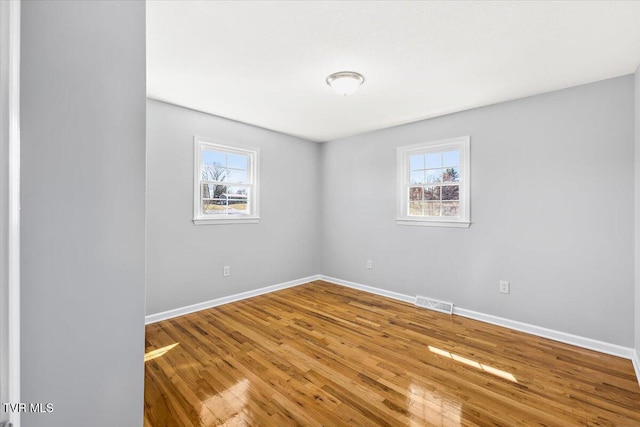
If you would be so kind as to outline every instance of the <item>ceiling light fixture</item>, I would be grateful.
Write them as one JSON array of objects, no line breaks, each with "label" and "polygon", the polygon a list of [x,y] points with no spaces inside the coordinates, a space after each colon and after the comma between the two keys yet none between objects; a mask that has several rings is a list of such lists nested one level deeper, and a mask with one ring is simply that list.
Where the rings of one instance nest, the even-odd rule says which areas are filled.
[{"label": "ceiling light fixture", "polygon": [[346,96],[355,92],[364,81],[364,77],[357,72],[345,71],[334,73],[327,77],[326,82],[336,93]]}]

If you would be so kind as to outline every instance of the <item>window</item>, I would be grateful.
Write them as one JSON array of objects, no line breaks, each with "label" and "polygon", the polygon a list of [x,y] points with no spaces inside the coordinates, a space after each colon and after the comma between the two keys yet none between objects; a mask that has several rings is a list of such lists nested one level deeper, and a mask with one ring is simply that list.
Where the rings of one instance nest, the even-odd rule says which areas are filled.
[{"label": "window", "polygon": [[401,225],[413,225],[455,227],[469,227],[470,223],[469,189],[470,185],[469,163],[470,153],[470,136],[450,139],[397,148],[398,188],[398,206],[397,223]]},{"label": "window", "polygon": [[257,223],[259,221],[258,178],[258,150],[234,147],[218,144],[197,136],[194,139],[194,159],[195,163],[194,192],[194,224],[201,224]]}]

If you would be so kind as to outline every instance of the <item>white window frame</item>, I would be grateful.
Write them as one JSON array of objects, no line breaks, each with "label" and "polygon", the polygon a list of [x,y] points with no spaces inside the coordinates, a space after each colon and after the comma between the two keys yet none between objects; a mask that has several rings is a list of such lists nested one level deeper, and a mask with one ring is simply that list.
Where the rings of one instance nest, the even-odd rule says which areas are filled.
[{"label": "white window frame", "polygon": [[[467,228],[471,225],[470,216],[470,136],[463,136],[454,138],[427,142],[413,145],[397,147],[397,213],[396,224],[401,225],[429,226]],[[410,169],[409,160],[411,155],[424,153],[449,151],[454,149],[460,151],[460,167],[461,177],[459,186],[460,202],[459,215],[455,217],[426,217],[410,216],[408,212],[409,198],[409,187],[416,186],[410,184]]]},{"label": "white window frame", "polygon": [[[195,225],[237,224],[258,223],[260,219],[259,212],[259,148],[242,148],[235,146],[221,144],[211,139],[195,135],[194,140],[194,190],[193,221]],[[250,213],[249,215],[235,216],[226,216],[219,218],[204,214],[202,212],[201,184],[202,180],[202,152],[205,150],[212,150],[244,155],[249,157],[249,165],[248,169]]]},{"label": "white window frame", "polygon": [[[20,365],[21,353],[20,322],[20,169],[20,26],[21,4],[18,0],[9,2],[0,2],[0,402],[21,403]],[[8,424],[17,427],[21,425],[21,412],[0,411],[0,425]]]}]

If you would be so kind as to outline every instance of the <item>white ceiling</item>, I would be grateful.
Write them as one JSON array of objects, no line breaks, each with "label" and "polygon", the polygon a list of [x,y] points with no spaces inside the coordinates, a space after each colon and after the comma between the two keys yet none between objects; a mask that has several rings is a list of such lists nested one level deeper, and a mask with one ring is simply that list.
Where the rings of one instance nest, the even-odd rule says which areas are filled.
[{"label": "white ceiling", "polygon": [[[325,141],[485,105],[633,73],[640,62],[640,1],[494,2],[431,2],[329,1],[281,2],[147,1],[147,91],[149,97],[315,141]],[[352,96],[340,97],[324,83],[330,73],[347,70],[364,74],[366,83]]]}]

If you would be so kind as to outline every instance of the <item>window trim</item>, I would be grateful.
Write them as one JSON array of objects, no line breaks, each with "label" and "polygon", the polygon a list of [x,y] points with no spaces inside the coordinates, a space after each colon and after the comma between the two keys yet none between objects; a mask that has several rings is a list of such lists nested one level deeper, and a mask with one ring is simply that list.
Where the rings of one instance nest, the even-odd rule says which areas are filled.
[{"label": "window trim", "polygon": [[[20,324],[20,14],[21,6],[20,2],[0,2],[0,90],[2,97],[0,112],[0,163],[3,177],[0,181],[0,226],[3,230],[0,246],[0,265],[5,266],[0,274],[0,350],[0,402],[20,402],[21,373]],[[19,412],[8,411],[0,414],[0,424],[7,422],[16,426],[20,425],[21,416]]]},{"label": "window trim", "polygon": [[[194,137],[194,172],[193,195],[193,221],[195,225],[247,224],[252,223],[259,223],[260,218],[259,211],[259,148],[243,148],[219,143],[211,139],[196,135]],[[250,198],[253,202],[252,211],[251,215],[235,217],[213,218],[209,215],[202,214],[201,205],[202,201],[200,197],[202,176],[202,152],[205,148],[244,155],[248,156],[251,165],[248,170],[250,190]]]},{"label": "window trim", "polygon": [[[470,216],[470,135],[446,139],[426,142],[397,148],[397,210],[396,225],[429,226],[467,228],[471,225]],[[461,216],[457,218],[447,217],[416,217],[408,215],[407,210],[409,194],[406,190],[409,183],[408,159],[411,154],[444,151],[450,148],[455,148],[461,151],[460,169],[462,173],[463,179],[460,183]]]}]

